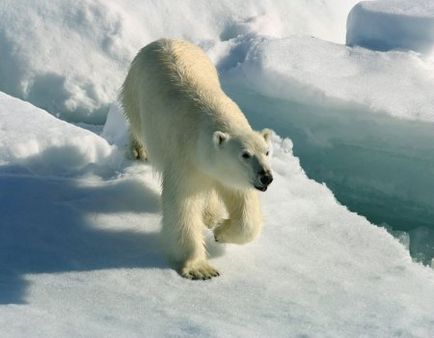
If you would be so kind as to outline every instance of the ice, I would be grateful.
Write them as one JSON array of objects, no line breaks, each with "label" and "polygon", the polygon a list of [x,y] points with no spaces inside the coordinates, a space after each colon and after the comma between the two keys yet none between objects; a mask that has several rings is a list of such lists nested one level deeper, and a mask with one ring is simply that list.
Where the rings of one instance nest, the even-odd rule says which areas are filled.
[{"label": "ice", "polygon": [[363,1],[356,5],[350,12],[347,23],[347,27],[346,44],[352,46],[360,46],[371,49],[384,51],[394,49],[412,50],[423,53],[430,53],[434,47],[434,2],[425,0],[383,0],[379,1]]},{"label": "ice", "polygon": [[[1,143],[19,143],[24,139],[46,140],[47,144],[18,156],[15,151],[0,151],[0,268],[0,326],[5,337],[42,336],[46,337],[107,336],[302,336],[430,336],[434,329],[434,272],[429,268],[413,262],[404,246],[387,232],[341,206],[327,187],[307,178],[292,150],[292,141],[274,136],[272,161],[276,182],[261,196],[266,220],[264,231],[257,241],[244,246],[214,244],[210,235],[207,241],[212,261],[224,274],[212,281],[196,282],[183,279],[168,267],[159,247],[158,234],[160,225],[159,182],[148,165],[126,161],[115,170],[105,159],[122,150],[90,132],[58,120],[41,110],[2,94],[0,98],[1,121],[7,121],[8,129],[3,129]],[[86,139],[86,148],[74,144],[81,153],[80,167],[87,167],[88,175],[81,171],[65,176],[55,161],[35,174],[27,172],[34,162],[47,162],[45,151],[49,143],[59,144],[56,137],[51,138],[50,129],[70,139]],[[105,131],[123,123],[118,109],[112,109]],[[104,176],[93,170],[94,160],[107,167]],[[66,157],[62,154],[56,154],[60,163]]]}]

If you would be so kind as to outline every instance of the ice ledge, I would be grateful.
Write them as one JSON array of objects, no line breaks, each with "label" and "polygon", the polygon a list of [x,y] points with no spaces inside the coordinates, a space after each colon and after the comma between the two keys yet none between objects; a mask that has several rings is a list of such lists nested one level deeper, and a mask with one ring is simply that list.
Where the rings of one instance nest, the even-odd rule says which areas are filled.
[{"label": "ice ledge", "polygon": [[346,44],[349,46],[359,46],[374,50],[385,51],[394,49],[413,50],[421,53],[428,54],[432,52],[434,47],[434,2],[423,0],[384,0],[382,1],[363,1],[354,6],[349,15],[347,21],[347,27]]}]

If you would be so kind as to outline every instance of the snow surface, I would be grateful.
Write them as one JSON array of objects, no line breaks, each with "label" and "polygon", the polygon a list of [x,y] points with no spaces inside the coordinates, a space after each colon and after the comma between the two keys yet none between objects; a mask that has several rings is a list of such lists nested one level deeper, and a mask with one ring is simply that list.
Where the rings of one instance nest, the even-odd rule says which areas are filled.
[{"label": "snow surface", "polygon": [[294,1],[276,0],[223,0],[210,4],[207,0],[169,1],[147,1],[125,0],[121,2],[114,0],[20,0],[0,0],[0,90],[27,100],[40,107],[71,121],[83,121],[93,123],[103,123],[109,106],[115,99],[130,62],[139,49],[148,43],[162,37],[180,37],[199,43],[207,48],[241,35],[256,33],[269,36],[281,37],[293,34],[312,35],[328,40],[344,42],[345,36],[345,21],[348,13],[357,0],[347,0],[343,3],[339,0],[298,0]]},{"label": "snow surface", "polygon": [[[251,72],[251,78],[260,91],[281,96],[297,97],[298,101],[308,102],[326,97],[366,105],[368,110],[379,111],[398,117],[428,121],[434,121],[433,102],[434,60],[409,53],[377,53],[335,44],[344,42],[346,16],[356,1],[320,0],[308,1],[221,1],[211,6],[207,1],[151,2],[124,1],[121,7],[116,1],[25,0],[21,1],[1,0],[0,5],[0,90],[33,103],[68,121],[103,124],[110,105],[115,100],[131,60],[142,46],[160,37],[181,37],[202,45],[219,68],[223,77],[233,68],[239,65]],[[428,14],[432,5],[402,0],[387,6],[382,2],[379,11],[390,7],[397,13],[399,8],[425,8]],[[429,25],[415,26],[414,31],[431,34]],[[354,8],[377,8],[380,4],[359,4]],[[275,75],[281,81],[274,81]]]},{"label": "snow surface", "polygon": [[347,33],[346,37],[347,45],[354,46],[361,46],[367,48],[376,50],[409,49],[424,53],[428,53],[434,50],[434,2],[429,0],[382,0],[380,1],[363,1],[357,4],[351,11],[348,17],[347,26]]},{"label": "snow surface", "polygon": [[[220,245],[207,240],[212,261],[224,274],[215,280],[195,282],[183,279],[167,266],[158,246],[159,217],[159,182],[148,165],[124,160],[122,147],[110,144],[97,135],[54,118],[46,112],[0,93],[0,117],[2,132],[0,143],[0,230],[0,326],[4,337],[151,336],[210,336],[214,337],[307,336],[394,336],[429,337],[434,331],[434,272],[429,268],[413,262],[404,246],[385,231],[339,205],[327,187],[307,178],[292,151],[292,141],[274,136],[272,162],[276,179],[262,198],[266,223],[263,233],[257,241],[246,246]],[[112,108],[105,131],[114,130],[112,123],[123,129],[118,109]],[[65,160],[75,171],[58,169]],[[122,140],[122,136],[112,132],[112,139]],[[32,146],[27,148],[28,140],[32,140]],[[57,152],[46,151],[56,147]]]},{"label": "snow surface", "polygon": [[[0,0],[0,90],[25,99],[74,125],[68,124],[29,104],[0,93],[0,336],[213,336],[387,336],[432,337],[434,330],[434,278],[432,269],[412,262],[408,252],[428,264],[434,256],[433,194],[434,190],[434,107],[433,86],[434,54],[429,54],[432,35],[432,2],[405,0],[362,3],[352,10],[349,30],[358,34],[379,33],[382,41],[363,46],[372,49],[412,49],[423,54],[401,51],[378,52],[344,45],[346,16],[358,0],[234,1],[165,1],[151,2],[103,0]],[[213,263],[223,272],[223,277],[202,284],[184,280],[168,267],[158,246],[160,184],[149,166],[125,160],[126,126],[114,101],[131,59],[140,47],[162,36],[186,38],[201,45],[219,68],[225,89],[238,103],[256,128],[270,127],[294,141],[294,150],[307,174],[332,188],[339,199],[358,212],[390,225],[396,238],[339,204],[327,187],[307,178],[293,152],[291,140],[274,137],[273,165],[276,171],[276,181],[262,197],[267,224],[259,240],[246,246],[221,246],[207,240]],[[380,15],[387,28],[399,23],[399,39],[388,29],[378,32],[374,15]],[[360,24],[360,13],[369,14],[368,25]]]},{"label": "snow surface", "polygon": [[434,122],[434,64],[421,58],[414,53],[394,52],[377,52],[359,48],[352,48],[314,38],[292,37],[283,39],[258,39],[248,51],[243,62],[230,71],[239,81],[241,86],[246,84],[254,90],[268,96],[293,100],[304,103],[328,104],[327,99],[346,103],[361,105],[371,113],[381,113],[405,119]]},{"label": "snow surface", "polygon": [[65,175],[74,174],[90,164],[110,155],[111,149],[104,140],[94,134],[62,121],[31,105],[0,92],[1,101],[0,136],[0,165],[5,166],[14,164],[32,174],[52,172],[56,174],[61,173]]}]

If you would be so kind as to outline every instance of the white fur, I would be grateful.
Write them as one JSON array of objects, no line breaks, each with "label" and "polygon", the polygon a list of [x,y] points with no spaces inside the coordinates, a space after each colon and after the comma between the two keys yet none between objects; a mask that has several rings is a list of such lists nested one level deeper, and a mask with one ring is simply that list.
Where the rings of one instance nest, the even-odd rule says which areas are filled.
[{"label": "white fur", "polygon": [[[244,115],[233,101],[222,91],[216,70],[211,61],[199,47],[185,41],[162,39],[145,46],[135,57],[123,86],[121,98],[125,113],[130,122],[131,144],[136,157],[148,157],[151,163],[162,175],[162,200],[163,218],[162,235],[167,253],[184,277],[195,279],[204,279],[219,275],[217,271],[207,263],[202,231],[204,227],[214,228],[216,241],[241,244],[253,240],[261,230],[262,220],[257,192],[253,187],[258,181],[258,169],[270,170],[267,157],[269,131],[257,132],[253,131]],[[248,159],[241,157],[245,150],[253,156]]]}]

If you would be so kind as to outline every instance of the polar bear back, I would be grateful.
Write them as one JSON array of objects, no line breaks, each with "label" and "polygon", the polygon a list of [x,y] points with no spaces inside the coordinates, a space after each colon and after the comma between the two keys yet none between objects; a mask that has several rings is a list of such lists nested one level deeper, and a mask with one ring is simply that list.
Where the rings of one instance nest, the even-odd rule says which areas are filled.
[{"label": "polar bear back", "polygon": [[136,139],[143,142],[152,163],[159,169],[167,168],[169,161],[194,163],[195,150],[200,133],[208,132],[210,136],[214,130],[221,130],[226,131],[231,128],[251,129],[245,117],[236,104],[225,95],[221,88],[217,72],[211,61],[200,48],[188,42],[180,40],[161,39],[144,47],[134,59],[122,89],[121,98],[125,113],[130,123],[131,132]]}]

